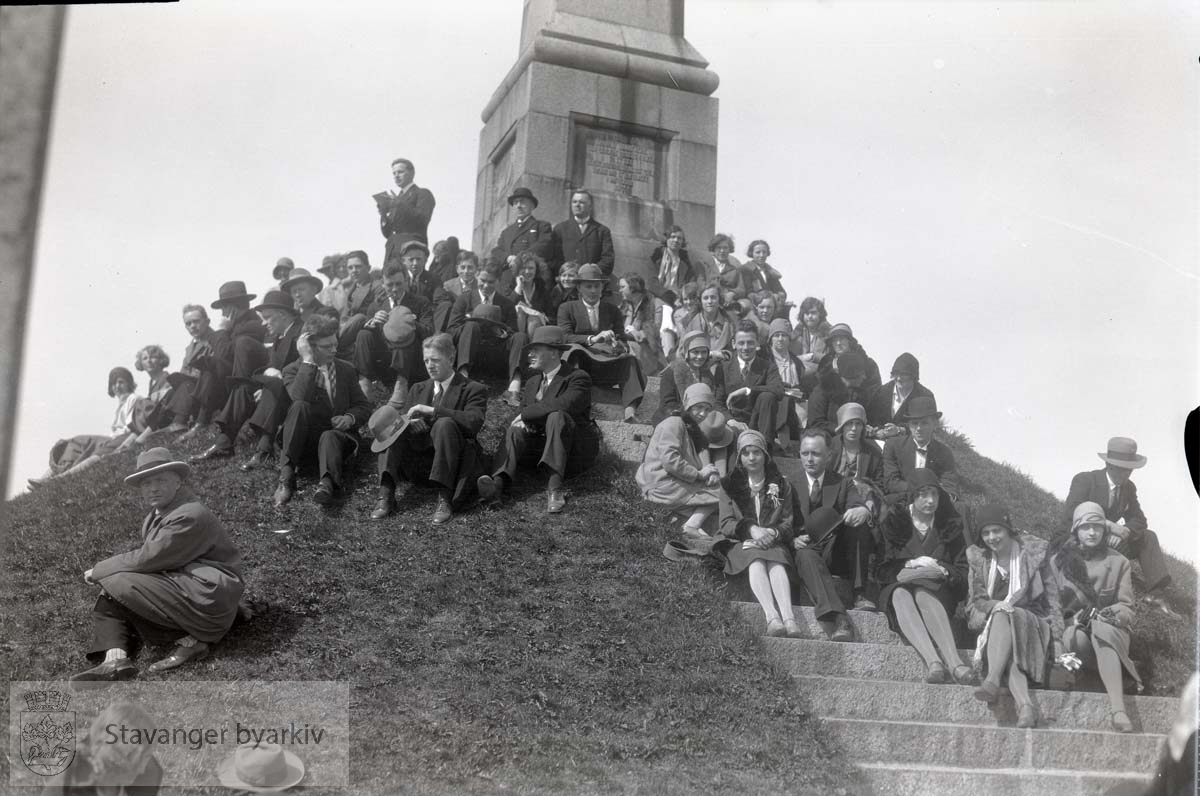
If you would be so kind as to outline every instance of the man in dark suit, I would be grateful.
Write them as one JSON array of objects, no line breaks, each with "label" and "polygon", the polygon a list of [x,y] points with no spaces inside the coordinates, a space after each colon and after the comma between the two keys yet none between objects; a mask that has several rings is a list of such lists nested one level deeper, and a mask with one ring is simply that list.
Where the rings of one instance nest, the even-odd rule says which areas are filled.
[{"label": "man in dark suit", "polygon": [[346,254],[349,279],[346,284],[345,295],[346,303],[340,314],[339,337],[339,357],[352,359],[354,346],[358,333],[375,314],[388,306],[388,296],[385,288],[371,277],[371,267],[367,253],[359,249]]},{"label": "man in dark suit", "polygon": [[[384,279],[384,286],[388,294],[386,305],[362,328],[355,341],[353,362],[358,374],[360,390],[369,395],[375,382],[390,385],[399,402],[403,402],[410,383],[424,376],[421,366],[421,341],[432,334],[433,314],[432,302],[409,290],[409,272],[398,262],[387,266]],[[405,307],[412,315],[412,334],[396,341],[389,341],[384,330],[397,307]]]},{"label": "man in dark suit", "polygon": [[375,195],[380,221],[381,234],[387,239],[385,251],[384,267],[393,262],[398,262],[400,257],[399,246],[409,240],[418,240],[428,244],[428,227],[436,202],[434,195],[427,189],[421,188],[414,183],[415,169],[410,160],[398,158],[392,162],[392,172],[398,191]]},{"label": "man in dark suit", "polygon": [[354,430],[369,418],[370,405],[359,386],[354,366],[337,358],[337,321],[318,315],[305,322],[297,343],[299,358],[283,369],[283,378],[291,401],[283,425],[279,483],[274,495],[275,506],[281,506],[290,501],[296,488],[296,472],[316,442],[320,481],[313,497],[314,502],[325,506],[332,502],[335,490],[341,488],[343,461],[357,450],[357,439]]},{"label": "man in dark suit", "polygon": [[919,361],[912,353],[904,352],[896,359],[891,372],[891,380],[876,390],[865,406],[867,414],[867,424],[872,432],[870,436],[877,439],[886,439],[904,433],[903,420],[897,420],[905,415],[911,399],[919,397],[934,399],[934,393],[919,382]]},{"label": "man in dark suit", "polygon": [[242,416],[242,407],[253,406],[254,383],[252,379],[255,372],[266,365],[268,355],[264,342],[266,330],[259,317],[249,306],[255,294],[246,294],[243,281],[227,282],[220,288],[218,301],[212,303],[213,309],[220,309],[223,315],[222,328],[215,332],[210,340],[211,355],[193,358],[193,364],[200,369],[210,371],[224,384],[226,391],[222,398],[222,410],[214,419],[220,432],[214,444],[192,459],[198,461],[233,456],[233,439],[240,427],[231,427],[239,416],[244,421],[249,412]]},{"label": "man in dark suit", "polygon": [[509,488],[520,464],[535,464],[548,471],[547,513],[559,513],[564,509],[563,479],[592,467],[599,452],[600,432],[591,417],[591,380],[587,373],[562,360],[563,352],[569,348],[563,330],[556,326],[544,326],[534,331],[529,349],[530,366],[534,372],[523,387],[521,411],[506,430],[504,441],[494,460],[498,465],[491,476],[480,476],[477,483],[480,496],[485,502],[494,502]]},{"label": "man in dark suit", "polygon": [[831,436],[823,429],[807,428],[801,434],[799,456],[805,477],[795,488],[798,517],[804,522],[794,543],[794,556],[799,576],[813,599],[817,620],[835,623],[829,638],[833,641],[851,641],[855,638],[844,606],[831,578],[835,574],[850,580],[855,594],[855,608],[873,610],[875,606],[866,597],[869,558],[874,546],[869,523],[870,513],[848,479],[838,474],[830,465]]},{"label": "man in dark suit", "polygon": [[942,415],[932,397],[914,397],[910,401],[902,420],[907,424],[908,434],[889,439],[884,446],[884,491],[890,503],[905,499],[910,489],[909,479],[917,468],[931,469],[939,478],[942,488],[957,502],[960,489],[954,456],[947,446],[935,438],[934,434]]},{"label": "man in dark suit", "polygon": [[434,332],[443,332],[448,330],[449,318],[455,302],[459,296],[476,289],[476,278],[479,268],[478,256],[469,251],[462,251],[457,255],[456,276],[445,280],[435,291],[433,298],[435,323]]},{"label": "man in dark suit", "polygon": [[269,360],[266,368],[254,375],[253,380],[259,387],[253,412],[245,422],[257,437],[255,451],[249,459],[238,465],[245,472],[270,465],[274,459],[274,444],[277,433],[286,416],[290,401],[283,379],[283,370],[299,357],[297,345],[303,324],[296,309],[287,295],[281,291],[269,291],[262,302],[255,307],[274,340],[269,349]]},{"label": "man in dark suit", "polygon": [[424,364],[431,378],[410,387],[407,411],[403,414],[387,403],[372,415],[369,426],[375,438],[371,449],[379,455],[380,490],[378,502],[371,514],[371,519],[382,519],[396,510],[396,486],[402,479],[414,483],[431,483],[438,491],[437,505],[431,522],[438,526],[449,521],[454,510],[460,507],[479,474],[482,454],[476,437],[484,425],[487,402],[486,387],[456,372],[454,368],[455,348],[448,334],[440,333],[423,341]]},{"label": "man in dark suit", "polygon": [[400,265],[409,273],[409,291],[422,296],[432,302],[434,292],[438,286],[430,276],[425,267],[429,257],[429,248],[424,242],[414,240],[401,243],[398,248]]},{"label": "man in dark suit", "polygon": [[1164,588],[1171,582],[1157,534],[1148,528],[1148,521],[1140,505],[1136,486],[1131,479],[1132,471],[1146,465],[1146,457],[1137,453],[1137,442],[1130,438],[1114,437],[1109,440],[1107,452],[1097,454],[1106,465],[1104,469],[1077,473],[1073,478],[1065,503],[1064,522],[1060,536],[1069,535],[1074,510],[1080,503],[1091,501],[1104,507],[1109,529],[1108,544],[1130,560],[1136,559],[1140,564],[1146,600],[1165,610],[1167,606],[1155,592]]},{"label": "man in dark suit", "polygon": [[213,414],[221,408],[220,399],[225,393],[225,388],[212,370],[202,370],[193,363],[211,355],[211,339],[214,333],[206,310],[201,305],[189,304],[184,307],[182,313],[183,323],[191,338],[186,346],[183,360],[177,373],[168,375],[168,380],[174,386],[167,406],[174,419],[166,430],[171,433],[185,432],[181,439],[190,438],[210,423]]},{"label": "man in dark suit", "polygon": [[457,346],[456,368],[466,376],[481,373],[486,362],[506,362],[504,373],[510,384],[502,397],[509,405],[519,406],[519,392],[521,388],[522,353],[528,342],[528,336],[517,331],[517,314],[514,302],[497,291],[499,275],[495,264],[488,263],[476,273],[475,289],[465,292],[456,299],[450,314],[448,329]]},{"label": "man in dark suit", "polygon": [[758,354],[758,333],[752,321],[744,320],[738,322],[734,343],[736,356],[720,365],[724,393],[717,396],[719,400],[725,401],[730,410],[732,418],[762,433],[772,447],[776,448],[775,439],[779,406],[784,396],[784,387],[776,367]]},{"label": "man in dark suit", "polygon": [[587,371],[594,382],[603,385],[620,384],[626,422],[634,422],[636,411],[643,397],[646,380],[636,356],[630,353],[625,343],[628,339],[622,314],[614,305],[601,301],[605,280],[600,267],[590,263],[580,268],[577,284],[580,299],[562,303],[557,309],[557,325],[563,329],[567,342],[583,346],[586,351],[572,354],[571,360],[579,367]]},{"label": "man in dark suit", "polygon": [[514,190],[513,194],[508,197],[508,205],[516,209],[517,218],[501,232],[497,246],[501,251],[505,259],[506,267],[509,271],[516,271],[518,255],[528,250],[544,259],[550,259],[554,253],[553,231],[549,222],[537,219],[532,214],[539,203],[536,197],[528,188],[521,187]]},{"label": "man in dark suit", "polygon": [[592,218],[593,197],[587,190],[578,190],[572,193],[571,202],[572,217],[556,225],[553,229],[553,254],[550,264],[553,276],[557,277],[558,270],[564,262],[570,261],[582,265],[592,263],[599,267],[607,283],[606,290],[611,293],[616,292],[616,282],[613,276],[615,256],[611,232],[609,228]]}]

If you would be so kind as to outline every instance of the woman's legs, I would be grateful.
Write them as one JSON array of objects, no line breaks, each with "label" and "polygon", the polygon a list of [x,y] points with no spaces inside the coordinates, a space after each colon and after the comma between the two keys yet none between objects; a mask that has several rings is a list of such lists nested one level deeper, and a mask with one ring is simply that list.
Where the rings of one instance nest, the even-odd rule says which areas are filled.
[{"label": "woman's legs", "polygon": [[1011,619],[1008,613],[1001,611],[994,611],[987,643],[987,651],[988,671],[984,682],[990,684],[994,687],[998,687],[1002,676],[1012,661],[1013,649],[1013,643]]},{"label": "woman's legs", "polygon": [[898,623],[904,636],[917,651],[927,666],[932,663],[939,660],[936,649],[912,595],[907,588],[896,588],[891,595],[891,601],[896,613]]},{"label": "woman's legs", "polygon": [[953,669],[961,665],[949,619],[943,605],[931,591],[923,588],[916,588],[915,601],[924,625],[946,664]]},{"label": "woman's legs", "polygon": [[779,612],[776,608],[770,578],[767,572],[766,562],[759,560],[754,560],[749,564],[748,573],[751,588],[764,613],[765,618],[769,622],[774,621],[778,622],[782,621]]},{"label": "woman's legs", "polygon": [[788,572],[783,564],[776,562],[768,562],[767,569],[769,578],[776,605],[785,623],[794,621],[794,617]]},{"label": "woman's legs", "polygon": [[1009,667],[1008,676],[1008,685],[1011,692],[1018,707],[1031,704],[1027,678],[1014,661]]},{"label": "woman's legs", "polygon": [[699,530],[707,519],[714,513],[717,508],[717,504],[710,504],[695,508],[684,524],[684,530],[691,528]]}]

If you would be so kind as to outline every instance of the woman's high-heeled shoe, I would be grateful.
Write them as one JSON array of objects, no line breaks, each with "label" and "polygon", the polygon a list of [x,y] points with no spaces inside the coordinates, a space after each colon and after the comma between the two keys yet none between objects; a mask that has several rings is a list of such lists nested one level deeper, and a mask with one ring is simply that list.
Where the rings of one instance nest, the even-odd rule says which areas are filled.
[{"label": "woman's high-heeled shoe", "polygon": [[1110,711],[1110,717],[1114,730],[1123,733],[1133,733],[1133,726],[1124,710]]},{"label": "woman's high-heeled shoe", "polygon": [[1037,724],[1036,714],[1032,703],[1026,703],[1019,706],[1018,716],[1016,724],[1017,728],[1034,728]]},{"label": "woman's high-heeled shoe", "polygon": [[974,691],[975,698],[989,704],[994,703],[998,697],[999,693],[999,689],[998,685],[992,683],[985,679]]},{"label": "woman's high-heeled shoe", "polygon": [[784,624],[780,619],[772,619],[767,622],[766,635],[770,637],[780,637],[785,636],[786,632]]},{"label": "woman's high-heeled shoe", "polygon": [[954,668],[952,674],[953,680],[960,685],[977,685],[978,679],[972,667],[962,663]]}]

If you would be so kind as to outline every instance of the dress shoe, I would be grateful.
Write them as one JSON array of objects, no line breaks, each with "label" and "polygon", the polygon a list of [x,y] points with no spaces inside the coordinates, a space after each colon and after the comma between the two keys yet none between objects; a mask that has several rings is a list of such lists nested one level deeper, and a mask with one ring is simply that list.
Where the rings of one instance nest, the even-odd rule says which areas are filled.
[{"label": "dress shoe", "polygon": [[854,604],[854,610],[859,610],[873,612],[877,612],[877,607],[875,603],[867,598],[864,594],[859,594],[856,598]]},{"label": "dress shoe", "polygon": [[108,681],[129,680],[137,677],[138,671],[133,662],[127,658],[104,662],[94,667],[69,677],[71,682],[82,681]]},{"label": "dress shoe", "polygon": [[934,661],[928,665],[927,673],[925,677],[925,683],[930,684],[943,684],[949,682],[949,673],[945,665],[940,661]]},{"label": "dress shoe", "polygon": [[1032,728],[1036,727],[1037,723],[1035,710],[1032,703],[1026,703],[1019,706],[1018,717],[1016,723],[1016,727],[1021,728]]},{"label": "dress shoe", "polygon": [[500,495],[500,485],[498,480],[488,475],[480,475],[476,481],[477,490],[482,501],[489,502],[497,500]]},{"label": "dress shoe", "polygon": [[835,622],[835,630],[829,637],[829,641],[840,642],[850,642],[854,641],[854,631],[850,624],[848,616],[843,613],[838,613]]},{"label": "dress shoe", "polygon": [[999,686],[985,679],[974,691],[974,695],[977,700],[990,704],[994,703],[997,699],[999,695]]},{"label": "dress shoe", "polygon": [[1133,727],[1127,714],[1122,710],[1110,712],[1111,722],[1114,730],[1121,733],[1133,733]]},{"label": "dress shoe", "polygon": [[233,447],[219,444],[214,444],[201,453],[188,458],[190,462],[198,462],[231,457],[234,455],[235,451]]},{"label": "dress shoe", "polygon": [[331,480],[327,477],[323,477],[313,495],[313,501],[318,504],[324,506],[328,506],[333,502],[334,496],[334,486]]},{"label": "dress shoe", "polygon": [[249,472],[256,469],[264,469],[272,466],[275,457],[272,453],[261,451],[256,451],[249,459],[243,462],[238,465],[239,469],[245,472]]},{"label": "dress shoe", "polygon": [[200,659],[208,655],[210,648],[207,643],[197,641],[191,647],[176,646],[171,653],[165,658],[150,665],[146,670],[150,673],[155,673],[176,668],[188,662]]},{"label": "dress shoe", "polygon": [[273,497],[275,506],[280,507],[290,502],[294,494],[295,488],[295,483],[291,480],[281,480],[278,485]]},{"label": "dress shoe", "polygon": [[786,636],[790,638],[802,638],[803,634],[797,622],[794,620],[785,620],[784,625]]},{"label": "dress shoe", "polygon": [[384,487],[380,487],[379,496],[375,506],[370,515],[370,519],[375,520],[383,519],[393,513],[397,510],[397,503],[395,497],[395,490]]},{"label": "dress shoe", "polygon": [[953,679],[957,684],[964,685],[975,685],[979,682],[973,669],[970,665],[961,664],[953,669]]},{"label": "dress shoe", "polygon": [[444,524],[450,520],[452,516],[452,511],[450,503],[444,496],[439,496],[436,508],[432,518],[432,523],[436,525]]},{"label": "dress shoe", "polygon": [[514,408],[521,408],[520,396],[514,390],[506,390],[501,396],[501,400],[507,405]]},{"label": "dress shoe", "polygon": [[547,493],[547,512],[553,514],[561,513],[565,506],[565,498],[562,489],[549,489]]},{"label": "dress shoe", "polygon": [[770,637],[782,637],[786,635],[786,631],[784,623],[779,619],[772,619],[767,622],[766,635]]},{"label": "dress shoe", "polygon": [[177,441],[180,442],[190,441],[200,434],[204,427],[200,424],[197,423],[181,434]]}]

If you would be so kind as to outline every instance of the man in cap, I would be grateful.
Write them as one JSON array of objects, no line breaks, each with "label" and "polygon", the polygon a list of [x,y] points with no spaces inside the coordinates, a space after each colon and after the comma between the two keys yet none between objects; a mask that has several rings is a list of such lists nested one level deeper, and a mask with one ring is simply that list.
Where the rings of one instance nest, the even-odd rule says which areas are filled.
[{"label": "man in cap", "polygon": [[448,331],[457,346],[456,369],[465,376],[480,373],[486,363],[505,363],[503,373],[510,383],[502,397],[510,406],[519,406],[518,394],[521,388],[522,353],[529,338],[516,330],[518,321],[515,305],[512,300],[497,291],[499,273],[495,264],[488,263],[476,274],[475,289],[462,293],[455,301],[450,313]]},{"label": "man in cap", "polygon": [[936,474],[944,490],[956,501],[961,491],[954,457],[949,447],[934,437],[942,414],[937,408],[935,398],[921,396],[911,398],[902,420],[907,426],[908,434],[891,438],[884,444],[884,481],[883,488],[890,502],[902,500],[910,491],[909,479],[916,469],[927,468]]},{"label": "man in cap", "polygon": [[919,382],[920,370],[919,362],[915,356],[905,351],[896,359],[891,372],[891,380],[876,391],[865,406],[867,417],[867,424],[874,430],[873,437],[879,439],[886,439],[905,432],[903,427],[896,423],[896,419],[904,416],[908,407],[908,403],[912,398],[919,397],[934,399],[934,393]]},{"label": "man in cap", "polygon": [[405,242],[399,246],[400,265],[409,273],[409,291],[422,296],[431,301],[434,292],[438,285],[431,279],[425,267],[429,257],[429,248],[424,242],[415,240]]},{"label": "man in cap", "polygon": [[848,479],[838,474],[831,465],[831,437],[825,429],[808,428],[801,432],[799,457],[805,477],[795,486],[799,518],[802,522],[794,543],[794,559],[801,579],[813,600],[817,620],[835,623],[829,638],[834,641],[852,641],[854,637],[844,605],[835,588],[831,575],[843,577],[850,582],[855,598],[855,609],[871,610],[875,607],[867,597],[869,559],[874,546],[869,523],[870,513]]},{"label": "man in cap", "polygon": [[319,314],[337,320],[339,316],[337,310],[321,302],[317,297],[325,285],[320,278],[313,275],[307,270],[302,268],[296,268],[291,271],[288,278],[282,285],[282,289],[292,297],[296,308],[299,312],[302,324],[315,314]]},{"label": "man in cap", "polygon": [[139,454],[135,471],[124,479],[127,484],[137,487],[149,511],[142,524],[142,544],[138,549],[104,559],[83,573],[84,582],[102,588],[92,613],[93,633],[87,656],[96,666],[73,676],[71,681],[112,681],[136,678],[139,672],[131,658],[141,645],[175,643],[172,653],[147,668],[150,673],[169,670],[207,655],[211,646],[223,638],[237,617],[239,604],[244,588],[239,555],[220,521],[197,499],[186,484],[191,468],[184,462],[175,460],[166,448],[156,447]]},{"label": "man in cap", "polygon": [[379,454],[378,465],[380,484],[378,501],[371,515],[371,519],[382,519],[396,510],[396,487],[401,480],[417,483],[431,483],[437,490],[437,504],[431,521],[437,526],[449,521],[454,510],[460,507],[481,471],[482,454],[476,437],[484,425],[487,403],[486,387],[454,371],[455,349],[449,334],[441,333],[425,339],[422,345],[424,363],[430,379],[412,385],[407,396],[407,409],[403,413],[387,403],[372,415],[368,425],[374,438],[372,450]]},{"label": "man in cap", "polygon": [[411,161],[403,158],[392,160],[391,167],[397,190],[374,195],[380,217],[381,234],[388,240],[385,250],[384,266],[400,260],[399,245],[409,240],[428,242],[428,227],[436,202],[434,195],[427,189],[417,186],[413,181],[415,169]]},{"label": "man in cap", "polygon": [[516,210],[516,218],[500,234],[497,246],[502,252],[505,259],[506,269],[510,272],[515,272],[517,265],[517,256],[526,251],[531,251],[544,259],[552,257],[554,250],[554,245],[552,229],[550,223],[535,218],[532,213],[539,203],[536,197],[528,187],[518,187],[508,198],[508,204]]},{"label": "man in cap", "polygon": [[[222,407],[219,401],[225,393],[224,385],[212,370],[202,370],[194,364],[196,360],[212,356],[211,342],[213,333],[210,320],[204,307],[197,304],[187,304],[182,311],[182,321],[191,338],[186,346],[183,360],[178,371],[168,377],[174,388],[169,399],[168,408],[174,418],[167,430],[173,433],[186,432],[189,438],[211,422],[212,415]],[[194,431],[188,431],[190,423],[194,418]]]},{"label": "man in cap", "polygon": [[606,281],[606,288],[611,292],[615,292],[616,287],[613,275],[615,257],[611,229],[592,218],[594,199],[587,190],[579,189],[572,193],[570,203],[571,217],[555,226],[553,230],[553,250],[549,262],[553,276],[557,278],[558,268],[567,261],[583,264],[591,263],[599,267]]},{"label": "man in cap", "polygon": [[493,460],[499,465],[491,476],[480,476],[477,483],[480,496],[485,502],[494,502],[508,489],[522,464],[539,466],[548,473],[547,508],[548,513],[560,513],[565,505],[563,482],[566,477],[590,468],[599,452],[600,432],[591,417],[591,380],[587,373],[563,360],[563,352],[569,348],[564,331],[556,326],[544,326],[535,330],[528,350],[531,368],[534,372],[526,382],[522,393],[521,410],[506,430],[504,441]]},{"label": "man in cap", "polygon": [[620,386],[625,422],[634,422],[636,411],[643,397],[646,381],[637,358],[629,352],[626,342],[629,338],[625,331],[623,314],[613,304],[601,301],[606,279],[601,267],[592,262],[580,267],[577,285],[579,299],[560,303],[557,312],[557,324],[565,333],[567,342],[579,345],[584,349],[572,357],[578,366],[587,371],[595,383],[606,386],[616,384]]},{"label": "man in cap", "polygon": [[[216,398],[222,407],[228,407],[231,401],[253,401],[253,374],[267,363],[268,355],[264,343],[266,330],[257,314],[250,309],[250,302],[256,295],[246,293],[244,282],[234,281],[221,285],[218,300],[210,305],[222,312],[222,327],[214,332],[210,340],[211,354],[194,356],[192,366],[215,376],[224,386],[223,394]],[[233,455],[232,445],[226,447],[219,436],[217,442],[197,458],[203,460]]]},{"label": "man in cap", "polygon": [[1146,601],[1170,613],[1158,592],[1170,584],[1171,580],[1157,534],[1148,528],[1148,521],[1140,505],[1136,484],[1131,479],[1132,473],[1146,464],[1147,458],[1137,452],[1137,441],[1124,437],[1114,437],[1109,440],[1106,452],[1096,454],[1105,464],[1105,468],[1077,473],[1072,479],[1064,508],[1064,523],[1060,536],[1069,535],[1074,511],[1081,503],[1089,501],[1104,507],[1109,530],[1108,543],[1127,558],[1139,561]]},{"label": "man in cap", "polygon": [[357,450],[357,439],[354,430],[369,418],[370,405],[359,386],[354,366],[337,358],[337,322],[318,314],[304,323],[297,346],[300,358],[283,369],[283,378],[291,401],[283,424],[279,484],[274,496],[275,506],[281,506],[290,501],[296,488],[296,472],[316,444],[320,481],[312,499],[320,505],[329,505],[342,482],[343,462]]},{"label": "man in cap", "polygon": [[[777,367],[758,355],[759,346],[757,330],[753,322],[745,319],[738,322],[734,340],[736,356],[720,365],[723,393],[717,396],[726,402],[733,419],[761,433],[769,440],[775,440],[779,405],[784,396],[784,389]],[[778,447],[771,441],[772,448]]]},{"label": "man in cap", "polygon": [[818,372],[818,383],[809,398],[807,426],[811,428],[822,428],[832,433],[838,424],[837,411],[844,403],[853,402],[864,406],[871,402],[871,394],[867,385],[866,358],[858,351],[851,350],[839,356],[837,369],[826,368]]},{"label": "man in cap", "polygon": [[[398,261],[385,267],[384,287],[388,296],[384,307],[377,311],[358,334],[355,342],[353,359],[362,393],[370,395],[376,382],[389,385],[396,403],[402,404],[410,383],[422,377],[421,358],[421,341],[432,334],[433,314],[432,304],[428,299],[409,290],[409,272]],[[389,329],[397,332],[389,338]]]}]

